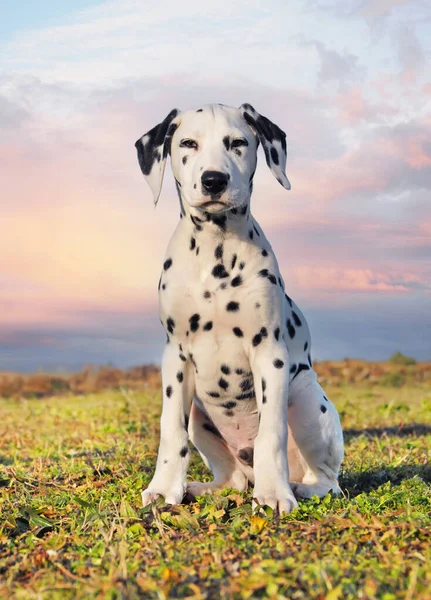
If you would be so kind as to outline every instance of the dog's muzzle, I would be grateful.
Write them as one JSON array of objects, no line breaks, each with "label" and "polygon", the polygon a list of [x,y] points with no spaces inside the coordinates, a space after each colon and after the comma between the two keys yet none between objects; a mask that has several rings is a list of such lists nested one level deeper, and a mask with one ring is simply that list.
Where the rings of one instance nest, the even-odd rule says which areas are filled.
[{"label": "dog's muzzle", "polygon": [[202,187],[203,194],[213,196],[218,195],[224,192],[227,186],[230,176],[227,174],[217,171],[204,171],[201,177]]}]

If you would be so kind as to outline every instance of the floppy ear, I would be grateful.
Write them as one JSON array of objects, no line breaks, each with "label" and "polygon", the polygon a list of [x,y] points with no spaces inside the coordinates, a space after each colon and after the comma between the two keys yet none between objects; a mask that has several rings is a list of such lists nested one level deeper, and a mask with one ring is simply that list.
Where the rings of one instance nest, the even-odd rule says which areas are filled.
[{"label": "floppy ear", "polygon": [[243,104],[240,108],[243,117],[256,134],[264,149],[267,164],[270,169],[278,181],[285,189],[290,190],[291,186],[285,172],[287,155],[286,150],[286,134],[276,125],[264,116],[260,115],[250,104]]},{"label": "floppy ear", "polygon": [[136,141],[135,146],[137,150],[139,164],[143,174],[153,193],[154,203],[156,205],[160,194],[167,156],[170,152],[172,136],[180,123],[173,121],[179,114],[179,109],[173,109],[163,121],[149,131]]}]

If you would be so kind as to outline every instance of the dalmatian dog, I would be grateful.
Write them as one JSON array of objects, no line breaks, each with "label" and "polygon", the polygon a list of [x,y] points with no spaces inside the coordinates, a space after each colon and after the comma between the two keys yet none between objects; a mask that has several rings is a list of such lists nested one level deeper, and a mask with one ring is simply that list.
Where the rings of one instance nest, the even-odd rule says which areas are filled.
[{"label": "dalmatian dog", "polygon": [[[320,386],[312,366],[310,333],[305,318],[286,291],[272,247],[249,210],[259,142],[263,147],[268,167],[282,186],[291,189],[286,173],[286,134],[247,103],[238,109],[217,103],[182,112],[173,109],[165,119],[136,141],[139,165],[158,203],[167,158],[170,154],[181,210],[179,223],[169,243],[159,284],[160,317],[167,335],[162,362],[163,400],[160,443],[155,473],[147,489],[141,493],[144,507],[161,496],[170,504],[180,504],[185,493],[202,496],[227,486],[242,491],[253,484],[253,506],[267,505],[280,513],[288,513],[297,506],[297,499],[339,491],[337,480],[343,456],[343,436],[337,411]],[[190,439],[213,474],[213,482],[186,482]]]}]

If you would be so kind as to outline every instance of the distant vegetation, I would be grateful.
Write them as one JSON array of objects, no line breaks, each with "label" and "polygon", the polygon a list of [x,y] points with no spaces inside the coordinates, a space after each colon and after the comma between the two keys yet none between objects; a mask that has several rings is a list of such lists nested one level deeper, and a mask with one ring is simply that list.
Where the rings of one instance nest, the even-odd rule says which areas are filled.
[{"label": "distant vegetation", "polygon": [[416,365],[417,363],[415,359],[407,356],[398,351],[399,352],[395,352],[390,358],[389,361],[393,364],[408,366],[411,365]]},{"label": "distant vegetation", "polygon": [[[53,396],[78,395],[96,393],[105,390],[116,390],[127,389],[136,391],[145,390],[150,386],[161,386],[160,368],[153,365],[145,365],[122,370],[111,366],[92,367],[88,366],[77,374],[54,374],[38,373],[32,374],[0,373],[0,397],[13,398],[41,398]],[[370,385],[376,384],[394,388],[421,382],[431,382],[431,362],[418,363],[412,358],[397,352],[386,362],[369,362],[352,359],[345,359],[341,361],[323,361],[313,363],[322,384],[340,386],[346,384],[364,383]]]}]

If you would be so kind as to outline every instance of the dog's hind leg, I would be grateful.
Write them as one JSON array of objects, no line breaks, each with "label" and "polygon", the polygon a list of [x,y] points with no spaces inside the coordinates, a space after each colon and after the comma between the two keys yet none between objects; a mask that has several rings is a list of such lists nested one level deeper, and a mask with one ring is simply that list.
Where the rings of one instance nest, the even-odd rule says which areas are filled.
[{"label": "dog's hind leg", "polygon": [[227,487],[231,487],[241,491],[247,490],[248,482],[247,471],[252,478],[252,467],[240,464],[216,428],[195,403],[193,403],[190,418],[188,431],[191,441],[200,453],[205,463],[212,470],[214,479],[210,482],[187,482],[187,491],[194,496],[206,494]]},{"label": "dog's hind leg", "polygon": [[342,431],[339,416],[335,407],[326,396],[318,382],[314,371],[301,372],[289,385],[288,420],[291,434],[299,450],[304,468],[304,474],[300,482],[291,484],[295,495],[301,498],[309,498],[314,495],[322,497],[331,490],[339,494],[338,475],[344,452]]}]

